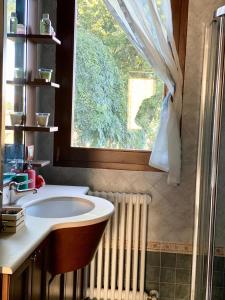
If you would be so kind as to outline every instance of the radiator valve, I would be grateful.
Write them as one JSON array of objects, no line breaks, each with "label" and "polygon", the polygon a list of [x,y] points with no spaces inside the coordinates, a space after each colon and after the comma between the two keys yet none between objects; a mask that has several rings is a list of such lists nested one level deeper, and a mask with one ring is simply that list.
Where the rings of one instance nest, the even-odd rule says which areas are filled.
[{"label": "radiator valve", "polygon": [[159,300],[159,292],[156,290],[150,290],[148,300]]}]

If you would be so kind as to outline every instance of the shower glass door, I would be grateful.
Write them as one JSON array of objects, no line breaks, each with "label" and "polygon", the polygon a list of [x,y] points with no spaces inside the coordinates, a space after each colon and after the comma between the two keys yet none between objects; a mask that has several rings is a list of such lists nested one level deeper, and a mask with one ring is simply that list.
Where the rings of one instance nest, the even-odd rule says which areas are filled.
[{"label": "shower glass door", "polygon": [[[223,119],[224,81],[224,58],[225,36],[224,38],[225,18],[224,17],[215,18],[211,25],[206,29],[204,64],[203,72],[202,93],[200,116],[200,124],[198,158],[197,171],[196,192],[195,213],[195,226],[193,256],[192,285],[191,300],[215,300],[225,299],[224,293],[222,299],[219,294],[223,292],[221,286],[219,291],[215,285],[216,279],[224,283],[224,264],[221,268],[221,261],[225,259],[217,256],[222,254],[221,234],[221,230],[217,232],[217,227],[221,229],[221,225],[217,224],[219,219],[222,221],[222,215],[225,221],[225,208],[223,213],[217,205],[222,205],[221,187],[225,185],[222,181],[221,173],[225,167],[221,162],[221,160],[225,162],[225,133],[223,138],[221,134],[221,128],[225,131],[225,116]],[[218,264],[222,270],[217,272]],[[217,220],[218,212],[221,217]],[[225,244],[225,233],[224,235],[224,246]],[[222,273],[223,277],[219,278]],[[224,151],[221,150],[223,146]]]}]

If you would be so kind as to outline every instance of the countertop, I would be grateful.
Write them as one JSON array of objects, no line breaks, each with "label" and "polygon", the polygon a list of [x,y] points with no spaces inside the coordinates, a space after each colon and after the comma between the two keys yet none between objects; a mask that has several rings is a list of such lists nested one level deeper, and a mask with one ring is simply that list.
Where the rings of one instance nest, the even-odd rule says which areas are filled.
[{"label": "countertop", "polygon": [[[51,231],[62,228],[90,225],[105,219],[107,214],[110,215],[113,213],[113,206],[108,203],[100,209],[101,213],[105,211],[105,218],[100,217],[98,201],[99,197],[93,200],[96,201],[95,205],[96,207],[88,213],[82,215],[82,221],[80,216],[64,218],[39,218],[26,215],[25,218],[25,227],[13,234],[0,233],[0,273],[5,274],[13,274],[16,270],[32,253],[49,234]],[[25,196],[18,201],[18,204],[25,207],[32,196],[32,202],[48,197],[61,196],[76,196],[93,198],[93,197],[85,195],[89,189],[88,187],[68,186],[56,186],[48,185],[38,190],[37,194],[30,196]]]}]

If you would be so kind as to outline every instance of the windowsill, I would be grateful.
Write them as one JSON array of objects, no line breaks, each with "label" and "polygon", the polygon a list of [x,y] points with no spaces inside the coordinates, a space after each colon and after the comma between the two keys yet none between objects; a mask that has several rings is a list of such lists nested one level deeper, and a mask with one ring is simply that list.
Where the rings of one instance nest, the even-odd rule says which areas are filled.
[{"label": "windowsill", "polygon": [[85,148],[69,147],[65,145],[61,145],[61,147],[55,148],[53,163],[53,166],[68,167],[88,168],[99,169],[124,170],[134,171],[163,172],[160,170],[149,166],[149,158],[152,152],[148,151],[128,150],[97,149],[95,148]]},{"label": "windowsill", "polygon": [[124,163],[118,162],[111,162],[85,161],[59,160],[53,162],[53,166],[56,167],[63,167],[84,168],[100,169],[115,170],[120,170],[135,171],[156,172],[164,172],[160,170],[152,167],[147,164]]}]

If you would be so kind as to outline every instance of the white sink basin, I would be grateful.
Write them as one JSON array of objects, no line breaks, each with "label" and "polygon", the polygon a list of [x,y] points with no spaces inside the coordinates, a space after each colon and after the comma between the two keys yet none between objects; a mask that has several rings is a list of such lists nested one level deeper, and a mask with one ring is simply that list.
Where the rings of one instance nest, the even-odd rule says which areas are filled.
[{"label": "white sink basin", "polygon": [[[88,189],[84,190],[82,195],[82,188],[70,186],[44,186],[38,190],[37,194],[30,194],[20,198],[17,204],[25,209],[25,219],[26,227],[31,229],[26,231],[36,238],[36,235],[31,234],[32,230],[35,232],[40,232],[42,237],[44,230],[50,230],[50,248],[51,254],[48,259],[47,266],[49,272],[54,276],[60,274],[74,271],[83,268],[91,262],[106,226],[108,221],[114,210],[112,203],[102,198],[90,196],[85,194]],[[71,249],[76,249],[76,251],[71,251]]]},{"label": "white sink basin", "polygon": [[114,206],[107,200],[97,197],[90,196],[85,194],[88,189],[83,187],[64,186],[50,185],[46,185],[38,190],[38,193],[34,194],[28,194],[22,197],[18,200],[17,205],[24,208],[27,215],[26,222],[34,222],[33,218],[37,218],[43,224],[47,224],[55,229],[58,228],[86,226],[108,220],[114,211]]},{"label": "white sink basin", "polygon": [[77,197],[53,197],[51,198],[43,199],[42,201],[38,201],[34,202],[31,203],[26,206],[26,214],[34,217],[45,218],[65,218],[78,216],[89,212],[94,209],[95,206],[94,203],[86,199],[81,198]]}]

